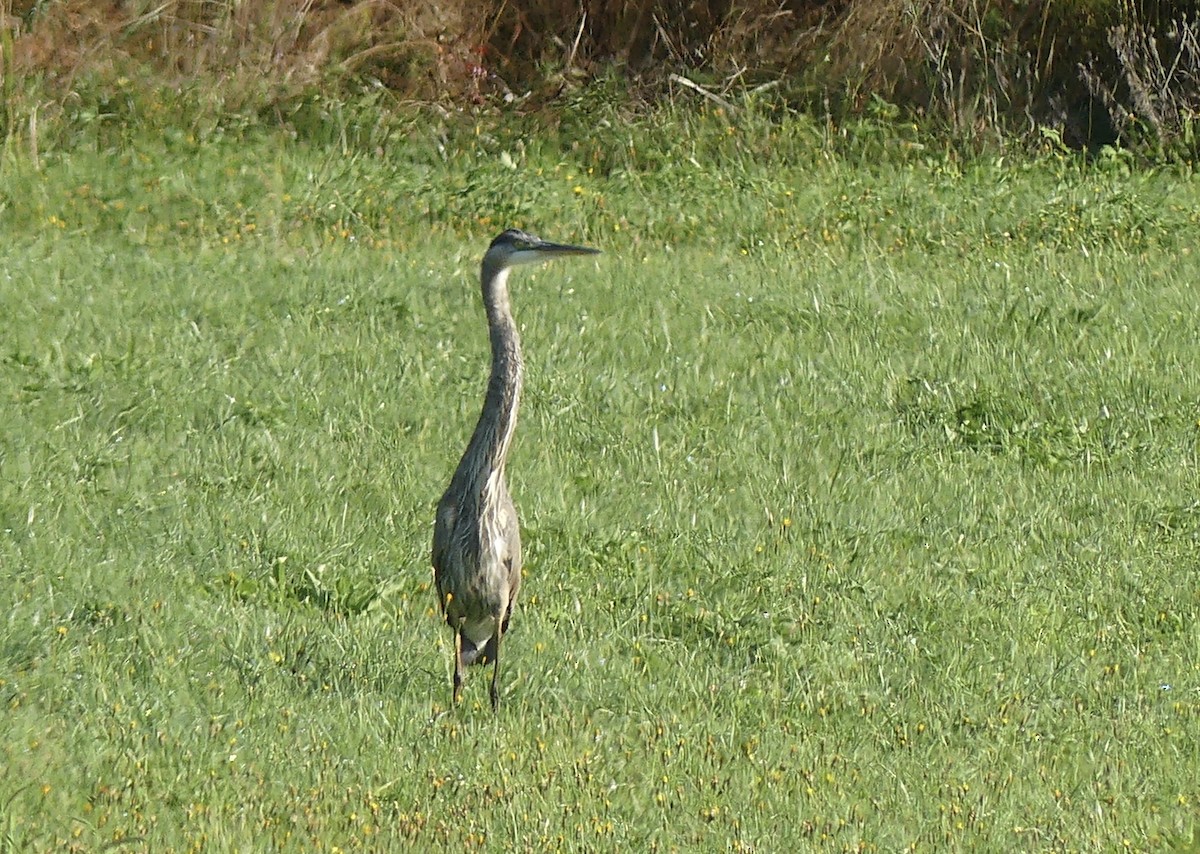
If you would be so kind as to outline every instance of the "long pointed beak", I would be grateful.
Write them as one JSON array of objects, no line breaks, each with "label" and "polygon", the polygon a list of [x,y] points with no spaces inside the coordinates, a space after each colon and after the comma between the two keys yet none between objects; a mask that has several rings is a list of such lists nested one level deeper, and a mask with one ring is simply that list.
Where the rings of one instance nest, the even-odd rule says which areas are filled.
[{"label": "long pointed beak", "polygon": [[602,250],[584,246],[555,243],[547,241],[540,241],[530,248],[542,257],[559,257],[600,254]]}]

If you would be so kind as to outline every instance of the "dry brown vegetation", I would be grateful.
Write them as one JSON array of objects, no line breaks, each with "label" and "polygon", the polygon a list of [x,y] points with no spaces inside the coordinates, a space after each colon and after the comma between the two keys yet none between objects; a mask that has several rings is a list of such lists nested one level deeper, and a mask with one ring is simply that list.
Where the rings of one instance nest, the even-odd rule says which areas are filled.
[{"label": "dry brown vegetation", "polygon": [[267,103],[310,89],[379,84],[405,98],[463,104],[531,95],[535,105],[599,75],[618,74],[650,100],[668,92],[672,74],[687,75],[720,96],[768,85],[786,102],[842,115],[889,103],[971,137],[1052,128],[1071,146],[1094,146],[1123,138],[1192,146],[1191,127],[1200,110],[1199,27],[1196,3],[1159,3],[1152,0],[1071,0],[1041,3],[1024,0],[513,0],[0,0],[5,78],[37,79],[59,96],[86,82],[124,77],[172,86],[220,86],[224,104]]}]

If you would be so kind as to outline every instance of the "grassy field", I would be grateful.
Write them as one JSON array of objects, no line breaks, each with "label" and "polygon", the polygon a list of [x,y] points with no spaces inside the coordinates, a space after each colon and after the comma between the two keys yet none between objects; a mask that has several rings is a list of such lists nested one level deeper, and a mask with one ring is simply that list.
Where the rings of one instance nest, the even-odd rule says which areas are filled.
[{"label": "grassy field", "polygon": [[[32,165],[11,139],[0,174],[0,700],[0,851],[397,851],[412,846],[497,850],[1196,850],[1200,817],[1200,382],[1196,290],[1200,191],[1184,169],[1138,170],[1119,158],[957,159],[900,128],[835,130],[806,122],[665,113],[620,125],[582,104],[556,129],[371,124],[368,114],[291,116],[293,134],[257,127],[98,124]],[[528,575],[510,639],[500,715],[489,711],[485,671],[472,672],[460,708],[448,709],[450,637],[434,614],[428,553],[434,507],[477,416],[488,366],[476,264],[490,236],[509,225],[606,250],[598,259],[518,272],[512,296],[527,350],[527,390],[509,475],[524,525]]]}]

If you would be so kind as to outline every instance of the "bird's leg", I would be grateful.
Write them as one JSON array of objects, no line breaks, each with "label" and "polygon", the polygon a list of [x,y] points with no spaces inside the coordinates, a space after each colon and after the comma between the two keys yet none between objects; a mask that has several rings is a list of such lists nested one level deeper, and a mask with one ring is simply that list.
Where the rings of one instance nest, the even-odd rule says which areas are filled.
[{"label": "bird's leg", "polygon": [[512,614],[512,601],[510,597],[509,605],[503,618],[499,621],[496,634],[490,639],[485,650],[485,661],[492,660],[494,667],[490,691],[490,696],[494,712],[498,710],[499,698],[498,678],[499,674],[499,659],[498,652],[501,638],[506,634]]},{"label": "bird's leg", "polygon": [[493,675],[490,688],[490,698],[494,713],[498,711],[499,701],[499,695],[498,680],[500,668],[499,659],[499,648],[503,630],[498,627],[497,632],[489,644],[491,656],[493,661]]},{"label": "bird's leg", "polygon": [[463,680],[462,636],[461,631],[456,631],[455,636],[455,656],[453,680],[452,700],[455,705],[459,704]]}]

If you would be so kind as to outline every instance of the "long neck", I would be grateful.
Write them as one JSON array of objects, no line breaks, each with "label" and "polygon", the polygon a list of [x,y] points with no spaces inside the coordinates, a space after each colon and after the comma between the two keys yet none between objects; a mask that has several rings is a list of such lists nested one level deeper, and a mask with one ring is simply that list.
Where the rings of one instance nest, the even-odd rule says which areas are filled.
[{"label": "long neck", "polygon": [[523,378],[523,367],[519,335],[511,313],[507,288],[508,269],[494,269],[485,262],[481,272],[483,299],[488,323],[492,357],[492,366],[482,412],[455,476],[469,481],[470,492],[478,494],[487,488],[494,475],[503,476],[505,463],[516,423]]}]

